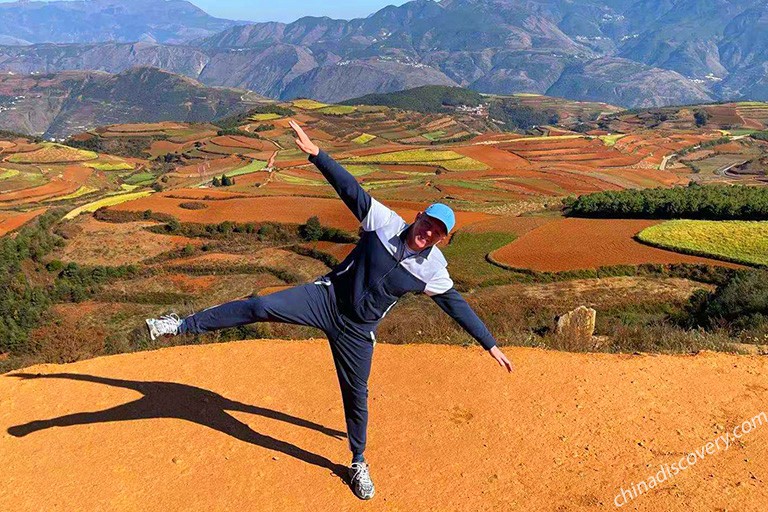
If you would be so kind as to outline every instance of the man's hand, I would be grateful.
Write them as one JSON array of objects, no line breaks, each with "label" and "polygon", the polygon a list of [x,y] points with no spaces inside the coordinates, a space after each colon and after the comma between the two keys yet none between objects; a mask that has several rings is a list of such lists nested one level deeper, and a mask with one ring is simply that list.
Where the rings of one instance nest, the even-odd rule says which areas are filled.
[{"label": "man's hand", "polygon": [[509,361],[502,351],[497,347],[499,346],[495,346],[490,349],[489,353],[499,364],[501,366],[506,368],[508,372],[512,372],[514,368],[513,364]]},{"label": "man's hand", "polygon": [[299,125],[294,120],[290,120],[289,124],[294,131],[297,137],[295,141],[298,147],[304,152],[311,155],[317,156],[320,150],[318,146],[314,144]]}]

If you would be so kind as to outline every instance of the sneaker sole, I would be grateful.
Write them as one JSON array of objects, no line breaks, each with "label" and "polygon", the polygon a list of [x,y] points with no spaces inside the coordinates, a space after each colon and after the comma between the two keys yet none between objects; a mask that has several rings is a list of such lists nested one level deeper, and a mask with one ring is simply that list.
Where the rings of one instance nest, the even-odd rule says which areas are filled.
[{"label": "sneaker sole", "polygon": [[153,341],[157,338],[153,335],[151,326],[149,318],[145,320],[147,327],[148,333],[151,340]]}]

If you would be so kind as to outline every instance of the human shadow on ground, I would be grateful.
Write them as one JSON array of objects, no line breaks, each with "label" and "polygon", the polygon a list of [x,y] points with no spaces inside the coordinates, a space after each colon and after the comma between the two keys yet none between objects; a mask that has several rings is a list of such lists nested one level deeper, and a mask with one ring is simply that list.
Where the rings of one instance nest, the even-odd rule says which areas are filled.
[{"label": "human shadow on ground", "polygon": [[208,390],[184,384],[158,381],[132,381],[82,374],[63,373],[43,374],[15,373],[7,376],[24,379],[65,379],[90,382],[134,390],[144,395],[139,399],[100,411],[76,413],[45,420],[39,420],[7,428],[8,433],[16,437],[22,437],[47,428],[99,423],[145,419],[174,418],[190,421],[208,427],[249,443],[273,450],[331,471],[347,483],[347,468],[319,455],[300,448],[292,444],[254,431],[248,426],[225,411],[244,412],[282,421],[298,426],[314,430],[338,439],[347,438],[345,433],[313,422],[284,413],[231,400]]}]

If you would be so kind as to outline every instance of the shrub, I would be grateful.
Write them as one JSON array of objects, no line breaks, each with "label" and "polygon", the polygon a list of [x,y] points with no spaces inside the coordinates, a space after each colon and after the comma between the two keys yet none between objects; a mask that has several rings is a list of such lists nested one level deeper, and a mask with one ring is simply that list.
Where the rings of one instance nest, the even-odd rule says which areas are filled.
[{"label": "shrub", "polygon": [[179,206],[181,208],[191,210],[200,210],[208,208],[208,206],[206,203],[191,201],[193,202],[188,202],[180,203]]}]

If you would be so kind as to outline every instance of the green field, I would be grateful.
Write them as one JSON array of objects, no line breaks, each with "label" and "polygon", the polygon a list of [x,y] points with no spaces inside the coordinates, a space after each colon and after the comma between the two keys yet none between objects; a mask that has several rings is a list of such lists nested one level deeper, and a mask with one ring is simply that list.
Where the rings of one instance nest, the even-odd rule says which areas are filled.
[{"label": "green field", "polygon": [[510,278],[510,273],[506,270],[491,264],[485,258],[487,254],[512,242],[516,239],[516,234],[508,232],[498,232],[472,233],[460,231],[453,235],[450,244],[440,246],[442,251],[450,263],[451,275],[455,282],[466,287],[480,286],[504,281]]},{"label": "green field", "polygon": [[354,142],[358,144],[365,144],[376,138],[376,136],[371,134],[365,133],[364,133],[359,136],[353,139],[352,142]]},{"label": "green field", "polygon": [[292,102],[292,104],[294,107],[306,110],[313,110],[322,108],[330,106],[329,104],[319,102],[314,100],[308,99],[300,99]]},{"label": "green field", "polygon": [[255,160],[250,163],[244,166],[231,171],[225,173],[227,176],[232,177],[248,174],[259,171],[263,170],[266,166],[266,162],[259,160]]},{"label": "green field", "polygon": [[647,228],[637,235],[638,240],[651,245],[683,253],[710,257],[722,260],[751,265],[768,265],[768,222],[750,221],[711,221],[689,220],[673,220]]},{"label": "green field", "polygon": [[87,162],[82,165],[92,168],[96,170],[105,171],[114,171],[133,170],[135,166],[127,162],[109,161],[111,162],[100,162]]},{"label": "green field", "polygon": [[332,106],[325,107],[315,110],[319,113],[329,115],[339,116],[354,113],[357,109],[353,106],[334,105]]},{"label": "green field", "polygon": [[74,199],[98,191],[99,189],[91,187],[85,186],[81,186],[74,192],[68,195],[55,197],[47,200],[44,202],[64,201],[62,200]]},{"label": "green field", "polygon": [[444,130],[437,130],[439,131],[435,131],[427,133],[422,134],[422,138],[423,137],[428,140],[432,141],[436,141],[442,138],[447,134]]},{"label": "green field", "polygon": [[0,180],[3,180],[12,178],[18,175],[19,175],[19,171],[14,169],[8,169],[0,168]]},{"label": "green field", "polygon": [[137,185],[150,184],[154,181],[155,177],[154,173],[146,172],[135,174],[130,176],[124,180],[125,183],[131,185]]},{"label": "green field", "polygon": [[264,121],[268,121],[278,119],[282,117],[281,115],[274,113],[261,113],[250,116],[249,120],[260,122]]}]

